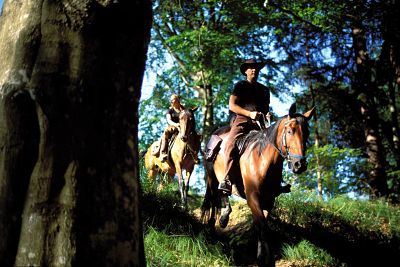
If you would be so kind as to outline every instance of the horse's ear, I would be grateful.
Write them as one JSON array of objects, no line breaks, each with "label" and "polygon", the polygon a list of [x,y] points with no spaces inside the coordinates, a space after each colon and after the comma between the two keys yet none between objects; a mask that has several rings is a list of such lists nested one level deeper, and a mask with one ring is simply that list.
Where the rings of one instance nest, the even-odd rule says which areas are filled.
[{"label": "horse's ear", "polygon": [[311,119],[311,118],[315,113],[315,109],[316,111],[315,105],[312,109],[303,114],[303,115],[307,120],[307,121]]},{"label": "horse's ear", "polygon": [[198,109],[198,106],[191,108],[191,111],[194,112]]},{"label": "horse's ear", "polygon": [[296,103],[294,103],[290,106],[289,113],[289,117],[294,117],[294,116],[296,112]]}]

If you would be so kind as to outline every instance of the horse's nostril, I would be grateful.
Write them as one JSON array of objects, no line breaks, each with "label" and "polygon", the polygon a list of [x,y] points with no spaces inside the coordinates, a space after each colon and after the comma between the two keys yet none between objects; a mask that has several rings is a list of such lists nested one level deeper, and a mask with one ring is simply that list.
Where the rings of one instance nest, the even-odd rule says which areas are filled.
[{"label": "horse's nostril", "polygon": [[187,138],[186,136],[182,136],[181,139],[182,141],[186,142]]},{"label": "horse's nostril", "polygon": [[302,165],[300,161],[296,161],[294,164],[294,167],[297,169],[299,169],[301,166]]}]

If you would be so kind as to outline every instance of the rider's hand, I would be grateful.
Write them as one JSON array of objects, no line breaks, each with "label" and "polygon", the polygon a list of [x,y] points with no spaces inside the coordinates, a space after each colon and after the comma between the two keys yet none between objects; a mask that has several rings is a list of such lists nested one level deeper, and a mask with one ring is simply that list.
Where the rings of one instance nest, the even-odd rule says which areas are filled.
[{"label": "rider's hand", "polygon": [[263,113],[255,111],[251,111],[250,114],[249,113],[251,119],[255,120]]}]

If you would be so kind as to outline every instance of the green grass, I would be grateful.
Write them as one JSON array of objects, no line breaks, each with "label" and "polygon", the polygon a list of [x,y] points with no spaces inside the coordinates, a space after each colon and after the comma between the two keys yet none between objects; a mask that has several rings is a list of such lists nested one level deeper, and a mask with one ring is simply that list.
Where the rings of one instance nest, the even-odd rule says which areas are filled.
[{"label": "green grass", "polygon": [[[389,262],[398,261],[399,257],[400,231],[400,210],[398,206],[393,206],[382,200],[355,200],[345,196],[341,196],[325,201],[320,199],[312,192],[306,192],[299,190],[295,190],[289,194],[282,195],[278,198],[271,216],[273,223],[280,234],[283,243],[282,254],[283,260],[296,261],[296,266],[344,266],[357,264],[373,266],[386,266]],[[376,253],[381,257],[367,257]]]},{"label": "green grass", "polygon": [[297,244],[293,246],[286,244],[283,248],[283,258],[288,261],[297,263],[294,266],[313,266],[315,267],[338,266],[336,260],[328,253],[324,250],[317,247],[308,241],[307,240],[303,240]]},{"label": "green grass", "polygon": [[[299,189],[295,189],[289,194],[284,194],[278,197],[271,218],[270,226],[274,232],[277,248],[280,254],[279,258],[288,262],[289,266],[344,266],[357,264],[361,261],[368,265],[372,259],[364,256],[379,253],[378,266],[383,266],[391,260],[397,261],[399,257],[394,256],[399,253],[400,235],[400,208],[379,200],[356,200],[341,196],[325,201],[318,198],[314,192],[305,192]],[[186,212],[180,208],[180,198],[176,182],[165,187],[162,191],[158,191],[156,186],[145,180],[146,172],[141,170],[142,197],[141,204],[143,214],[145,237],[144,237],[147,266],[235,266],[235,253],[243,254],[243,248],[253,251],[254,239],[254,230],[251,225],[240,225],[240,231],[232,232],[222,241],[218,241],[205,230],[203,225],[193,216],[192,211],[201,205],[202,196],[195,196],[195,191],[189,194],[189,208]],[[240,214],[247,213],[249,218],[248,223],[252,223],[250,212],[246,204],[241,204],[245,207],[240,209]]]},{"label": "green grass", "polygon": [[400,238],[400,209],[381,200],[357,200],[351,199],[345,196],[340,196],[327,201],[320,200],[313,192],[305,193],[298,190],[286,195],[281,195],[278,199],[274,214],[283,220],[292,224],[306,227],[308,225],[316,223],[326,228],[332,227],[332,230],[338,223],[350,225],[356,229],[360,234],[369,235],[374,235],[378,237],[391,238]]},{"label": "green grass", "polygon": [[145,181],[142,181],[142,190],[143,194],[141,202],[144,222],[144,243],[147,266],[232,266],[229,259],[223,252],[223,244],[206,237],[207,234],[202,226],[191,213],[195,206],[199,207],[201,198],[190,197],[190,205],[187,211],[183,210],[180,206],[180,195],[176,183],[167,186],[162,190],[158,192],[157,187]]},{"label": "green grass", "polygon": [[[210,244],[206,239],[202,233],[195,236],[189,235],[181,235],[168,234],[169,230],[161,231],[149,226],[144,239],[147,266],[230,266],[228,258],[223,254],[220,245],[216,244]],[[174,226],[170,225],[167,228]]]}]

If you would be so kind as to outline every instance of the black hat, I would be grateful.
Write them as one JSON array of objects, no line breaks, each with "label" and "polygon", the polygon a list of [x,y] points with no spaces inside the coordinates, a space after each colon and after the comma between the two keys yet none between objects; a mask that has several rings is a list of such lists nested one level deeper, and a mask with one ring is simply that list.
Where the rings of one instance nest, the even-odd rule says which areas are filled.
[{"label": "black hat", "polygon": [[254,58],[246,60],[244,63],[241,64],[240,69],[241,73],[244,75],[246,75],[245,71],[247,70],[249,66],[256,66],[257,69],[260,70],[266,65],[266,62],[257,62]]}]

